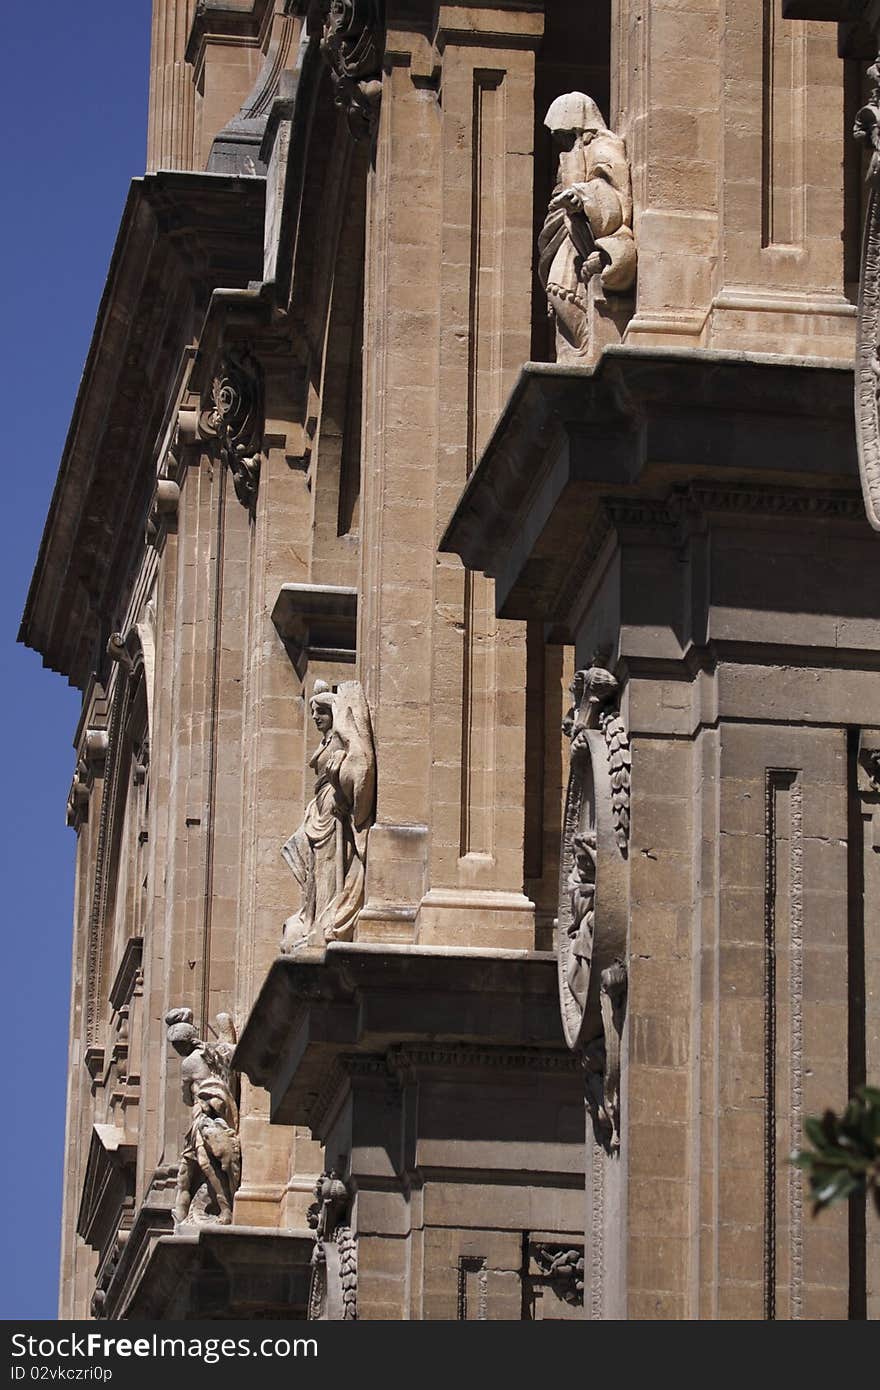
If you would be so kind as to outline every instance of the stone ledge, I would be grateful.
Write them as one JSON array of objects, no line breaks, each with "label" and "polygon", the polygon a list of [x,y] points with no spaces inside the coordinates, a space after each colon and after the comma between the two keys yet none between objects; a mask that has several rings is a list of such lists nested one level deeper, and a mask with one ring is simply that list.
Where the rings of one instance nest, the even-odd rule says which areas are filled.
[{"label": "stone ledge", "polygon": [[271,1095],[270,1116],[273,1123],[310,1124],[337,1059],[374,1058],[400,1044],[525,1050],[537,1065],[565,1052],[558,1007],[556,958],[552,953],[340,943],[334,943],[321,955],[282,957],[274,962],[243,1030],[233,1064]]},{"label": "stone ledge", "polygon": [[166,1320],[223,1317],[282,1316],[305,1319],[314,1237],[311,1232],[230,1226],[194,1227],[191,1233],[158,1236],[123,1314],[126,1319]]},{"label": "stone ledge", "polygon": [[282,584],[272,611],[272,621],[299,676],[303,680],[309,660],[352,663],[355,659],[358,598],[357,589],[352,587],[298,583]]},{"label": "stone ledge", "polygon": [[[602,521],[602,499],[612,493],[618,503],[650,499],[678,484],[779,489],[846,493],[859,509],[858,470],[853,423],[853,369],[830,360],[685,348],[639,348],[615,346],[607,348],[594,368],[527,362],[442,537],[439,550],[459,555],[468,569],[484,572],[495,580],[498,616],[559,624],[567,608],[566,595],[586,534]],[[583,518],[580,527],[570,524],[573,514]],[[571,640],[562,632],[553,640]]]}]

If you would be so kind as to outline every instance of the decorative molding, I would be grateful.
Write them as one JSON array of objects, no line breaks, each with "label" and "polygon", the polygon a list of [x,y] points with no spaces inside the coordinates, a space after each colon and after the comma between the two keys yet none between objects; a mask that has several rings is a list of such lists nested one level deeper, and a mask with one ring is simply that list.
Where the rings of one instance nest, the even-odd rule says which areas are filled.
[{"label": "decorative molding", "polygon": [[353,1077],[379,1078],[395,1089],[415,1080],[420,1069],[430,1068],[517,1071],[549,1075],[572,1074],[580,1069],[580,1060],[571,1052],[503,1047],[492,1048],[452,1043],[395,1045],[382,1054],[336,1054],[307,1110],[307,1120],[313,1132],[321,1133],[343,1086]]},{"label": "decorative molding", "polygon": [[166,527],[177,518],[180,495],[180,488],[178,483],[167,477],[159,477],[149,508],[145,530],[145,544],[155,546]]},{"label": "decorative molding", "polygon": [[143,936],[135,936],[128,939],[113,983],[109,992],[109,1001],[114,1011],[118,1012],[129,1003],[139,982],[143,980],[142,971]]},{"label": "decorative molding", "polygon": [[357,1320],[357,1241],[349,1222],[352,1195],[347,1185],[333,1169],[320,1175],[315,1188],[316,1202],[309,1208],[307,1220],[315,1233],[315,1247],[312,1258],[312,1274],[308,1303],[307,1320]]},{"label": "decorative molding", "polygon": [[867,180],[869,192],[862,246],[858,304],[855,369],[856,439],[865,511],[872,528],[880,531],[880,415],[878,411],[878,391],[880,387],[880,203],[877,196],[880,191],[880,64],[877,59],[867,71],[872,85],[870,100],[856,114],[854,129],[855,138],[865,141],[871,151]]},{"label": "decorative molding", "polygon": [[211,381],[211,405],[201,414],[200,431],[204,438],[216,440],[221,460],[231,473],[237,498],[251,513],[255,506],[259,485],[265,421],[264,416],[262,371],[256,359],[246,350],[226,348]]},{"label": "decorative molding", "polygon": [[598,653],[591,668],[576,672],[571,687],[573,703],[563,722],[563,731],[571,741],[571,758],[562,837],[558,915],[558,958],[560,1006],[566,1043],[583,1059],[586,1097],[597,1139],[610,1154],[620,1146],[620,1040],[626,996],[626,946],[628,907],[627,857],[629,844],[631,760],[628,736],[618,708],[619,684]]}]

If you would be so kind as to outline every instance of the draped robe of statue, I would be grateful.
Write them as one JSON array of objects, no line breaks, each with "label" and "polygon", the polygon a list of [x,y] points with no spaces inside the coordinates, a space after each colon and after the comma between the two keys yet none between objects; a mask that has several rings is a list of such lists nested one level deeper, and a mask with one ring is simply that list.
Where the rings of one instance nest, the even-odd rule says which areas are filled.
[{"label": "draped robe of statue", "polygon": [[356,682],[343,682],[335,694],[318,681],[310,703],[313,716],[324,736],[309,763],[315,774],[314,795],[306,809],[303,821],[281,850],[302,891],[302,908],[285,922],[282,951],[298,945],[351,938],[364,897],[367,834],[373,818],[375,794],[375,759],[370,715],[361,686]]},{"label": "draped robe of statue", "polygon": [[630,172],[624,140],[608,129],[594,101],[583,93],[572,93],[554,100],[544,121],[563,146],[559,155],[558,178],[539,239],[539,277],[557,326],[557,360],[571,361],[583,356],[589,348],[589,281],[596,275],[604,290],[620,293],[629,290],[634,282],[637,259],[632,230],[632,198]]}]

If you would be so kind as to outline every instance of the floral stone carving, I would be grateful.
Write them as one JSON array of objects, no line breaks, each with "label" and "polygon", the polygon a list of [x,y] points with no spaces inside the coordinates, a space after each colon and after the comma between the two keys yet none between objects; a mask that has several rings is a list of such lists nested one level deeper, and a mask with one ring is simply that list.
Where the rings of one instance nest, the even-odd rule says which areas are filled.
[{"label": "floral stone carving", "polygon": [[544,120],[560,148],[557,180],[539,239],[539,277],[548,299],[548,311],[556,320],[557,361],[577,363],[590,351],[589,295],[591,282],[597,280],[604,291],[620,294],[630,290],[635,280],[637,256],[632,229],[632,197],[630,171],[624,140],[608,129],[595,102],[584,93],[574,92],[558,97],[551,105]]},{"label": "floral stone carving", "polygon": [[628,737],[618,709],[618,681],[603,665],[597,663],[576,673],[572,685],[573,704],[562,726],[571,743],[570,770],[563,827],[558,916],[558,956],[561,1015],[567,1044],[581,1054],[585,1067],[587,1103],[592,1114],[597,1140],[611,1152],[619,1146],[620,1039],[626,993],[626,950],[628,911],[628,851],[630,808],[630,753]]},{"label": "floral stone carving", "polygon": [[360,683],[343,681],[334,693],[324,681],[316,681],[310,701],[311,714],[323,738],[308,764],[315,772],[315,790],[300,826],[283,846],[282,853],[302,890],[302,908],[285,922],[281,950],[287,953],[304,944],[351,939],[364,896],[367,835],[374,816],[376,767],[370,712]]},{"label": "floral stone carving", "polygon": [[190,1008],[173,1008],[165,1016],[169,1041],[183,1060],[181,1069],[183,1101],[191,1108],[192,1117],[179,1162],[174,1216],[176,1224],[212,1221],[222,1224],[231,1224],[233,1199],[241,1180],[241,1147],[239,1133],[239,1079],[231,1064],[236,1041],[235,1027],[229,1014],[221,1013],[216,1018],[217,1042],[209,1043],[199,1037]]},{"label": "floral stone carving", "polygon": [[357,1254],[356,1239],[347,1219],[351,1196],[347,1185],[333,1169],[321,1175],[316,1184],[316,1201],[310,1208],[308,1214],[309,1225],[315,1230],[316,1242],[312,1258],[312,1270],[308,1306],[308,1320],[357,1320]]}]

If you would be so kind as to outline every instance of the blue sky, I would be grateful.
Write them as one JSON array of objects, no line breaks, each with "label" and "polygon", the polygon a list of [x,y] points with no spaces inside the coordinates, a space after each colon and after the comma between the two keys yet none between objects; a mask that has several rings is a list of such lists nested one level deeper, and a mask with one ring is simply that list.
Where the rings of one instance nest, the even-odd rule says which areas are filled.
[{"label": "blue sky", "polygon": [[75,837],[65,825],[65,803],[73,769],[72,738],[79,712],[79,694],[14,641],[129,180],[144,172],[151,0],[49,0],[40,6],[11,5],[4,15],[4,80],[0,91],[4,136],[4,207],[0,225],[0,342],[6,449],[0,626],[0,725],[5,735],[2,855],[2,980],[7,1088],[2,1163],[4,1258],[0,1263],[0,1317],[7,1319],[56,1317]]}]

